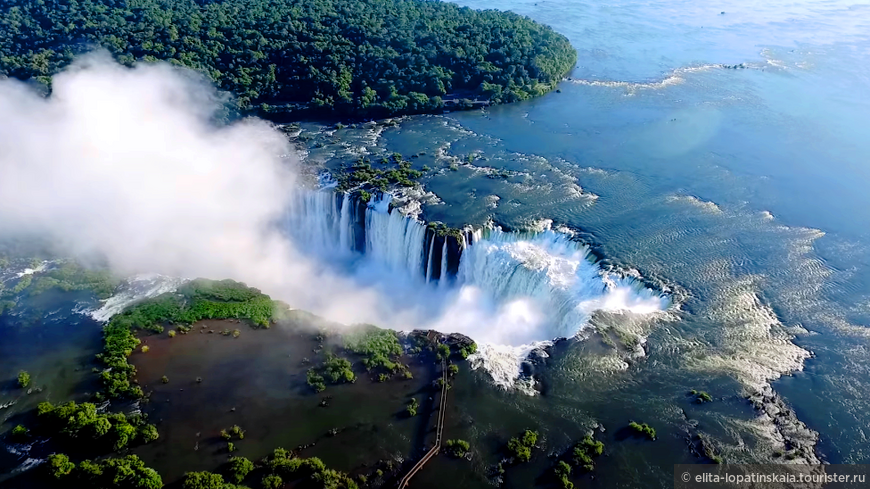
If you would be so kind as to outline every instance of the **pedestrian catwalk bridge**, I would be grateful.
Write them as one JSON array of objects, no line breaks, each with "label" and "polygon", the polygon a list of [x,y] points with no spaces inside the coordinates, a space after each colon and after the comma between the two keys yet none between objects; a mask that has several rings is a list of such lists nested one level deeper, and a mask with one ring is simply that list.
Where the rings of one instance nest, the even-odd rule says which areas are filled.
[{"label": "pedestrian catwalk bridge", "polygon": [[399,489],[406,489],[411,479],[426,463],[437,455],[440,450],[442,442],[442,436],[446,410],[446,402],[448,389],[446,360],[442,360],[441,369],[442,367],[442,386],[439,404],[436,431],[436,439],[435,444],[411,469],[401,480],[398,486]]}]

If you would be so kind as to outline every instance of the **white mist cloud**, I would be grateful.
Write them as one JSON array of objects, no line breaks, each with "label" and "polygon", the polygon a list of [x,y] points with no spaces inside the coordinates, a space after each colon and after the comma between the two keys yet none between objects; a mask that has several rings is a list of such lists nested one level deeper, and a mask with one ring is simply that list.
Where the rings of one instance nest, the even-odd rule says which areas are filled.
[{"label": "white mist cloud", "polygon": [[[533,243],[512,246],[505,238],[479,247],[465,284],[458,287],[425,286],[405,268],[389,266],[383,259],[355,260],[351,270],[325,266],[342,258],[330,255],[328,243],[308,244],[310,253],[301,253],[276,225],[300,191],[296,173],[299,162],[288,140],[267,122],[251,119],[218,128],[208,121],[219,106],[219,94],[199,77],[166,64],[141,65],[133,69],[120,66],[104,54],[85,57],[54,78],[51,97],[46,98],[18,81],[0,80],[0,238],[35,235],[56,244],[60,253],[80,258],[101,257],[119,274],[157,273],[177,277],[230,278],[248,283],[294,306],[342,323],[370,322],[395,329],[427,328],[465,333],[482,343],[482,364],[501,385],[510,385],[519,373],[519,363],[535,344],[577,331],[594,309],[660,309],[663,299],[628,291],[603,303],[604,287],[597,267],[584,261],[585,252],[549,235]],[[308,214],[295,208],[294,230],[317,231],[324,223],[320,208]],[[389,228],[390,263],[409,244],[394,232],[403,226]],[[554,293],[563,299],[550,300]]]},{"label": "white mist cloud", "polygon": [[25,234],[49,238],[64,254],[104,257],[115,271],[122,274],[152,272],[185,277],[233,278],[254,285],[300,308],[306,308],[345,322],[378,318],[376,294],[338,276],[324,272],[298,252],[274,227],[296,186],[294,168],[299,162],[285,137],[266,122],[253,119],[218,128],[208,122],[218,105],[218,93],[200,78],[167,64],[141,65],[132,69],[115,64],[105,53],[82,58],[54,78],[51,97],[46,98],[15,80],[0,81],[0,234],[7,237]]}]

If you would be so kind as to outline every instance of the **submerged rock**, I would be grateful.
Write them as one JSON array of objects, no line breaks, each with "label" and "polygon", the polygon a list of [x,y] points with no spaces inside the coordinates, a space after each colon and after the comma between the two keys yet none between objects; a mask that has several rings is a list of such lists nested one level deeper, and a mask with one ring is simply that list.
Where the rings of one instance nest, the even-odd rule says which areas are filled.
[{"label": "submerged rock", "polygon": [[819,437],[818,433],[809,428],[806,424],[799,420],[793,410],[775,393],[771,387],[767,386],[763,390],[750,392],[747,398],[763,419],[772,423],[778,434],[782,437],[787,459],[803,461],[809,464],[817,464],[821,463],[814,450]]}]

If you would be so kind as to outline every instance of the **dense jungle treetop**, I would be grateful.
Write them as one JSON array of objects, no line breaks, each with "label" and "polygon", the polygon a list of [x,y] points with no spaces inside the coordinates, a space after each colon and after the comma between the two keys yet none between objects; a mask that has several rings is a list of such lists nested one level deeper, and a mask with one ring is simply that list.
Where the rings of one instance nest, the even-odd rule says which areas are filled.
[{"label": "dense jungle treetop", "polygon": [[124,64],[162,60],[201,71],[223,89],[235,93],[239,107],[273,113],[302,108],[333,114],[371,117],[437,111],[445,107],[469,105],[469,99],[502,103],[526,99],[549,91],[576,63],[576,52],[565,37],[544,26],[517,14],[492,10],[478,11],[439,1],[421,0],[8,0],[0,3],[0,75],[49,83],[51,76],[70,63],[75,55],[102,46]]}]

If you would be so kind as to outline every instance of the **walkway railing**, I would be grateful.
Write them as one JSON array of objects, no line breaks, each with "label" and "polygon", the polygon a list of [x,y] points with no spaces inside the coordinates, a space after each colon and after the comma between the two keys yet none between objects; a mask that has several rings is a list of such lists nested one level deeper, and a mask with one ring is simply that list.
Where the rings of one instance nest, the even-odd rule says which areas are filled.
[{"label": "walkway railing", "polygon": [[443,426],[445,418],[447,393],[448,389],[446,360],[442,359],[442,388],[439,406],[436,430],[436,441],[434,446],[425,454],[421,460],[416,463],[400,482],[398,488],[405,489],[408,485],[411,479],[426,463],[438,453],[441,447],[442,440]]}]

